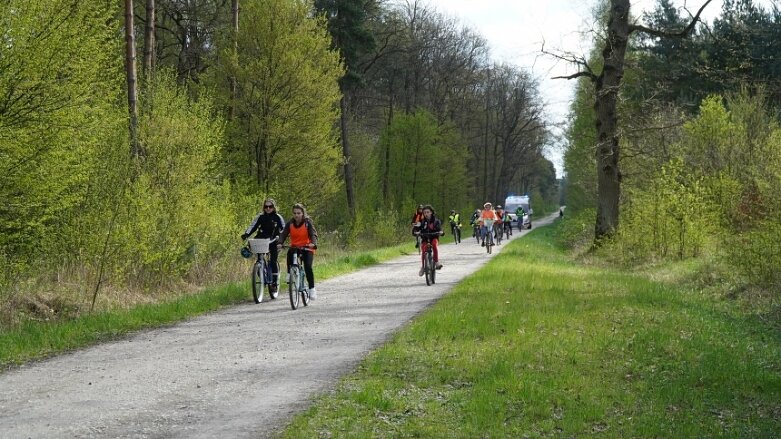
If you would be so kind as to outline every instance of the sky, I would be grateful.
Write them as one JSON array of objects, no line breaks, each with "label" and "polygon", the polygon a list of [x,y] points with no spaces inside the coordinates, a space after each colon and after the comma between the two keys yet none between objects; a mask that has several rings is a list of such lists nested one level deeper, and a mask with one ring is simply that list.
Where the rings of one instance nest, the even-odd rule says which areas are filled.
[{"label": "sky", "polygon": [[[592,12],[597,0],[421,0],[445,15],[457,18],[462,24],[474,29],[485,37],[491,49],[493,60],[513,64],[526,69],[539,81],[539,89],[545,101],[549,122],[552,127],[553,141],[546,149],[546,157],[554,163],[558,177],[562,176],[562,151],[560,139],[568,119],[569,108],[574,92],[575,80],[551,79],[552,77],[570,75],[577,71],[575,66],[542,54],[543,42],[546,51],[557,53],[570,53],[580,56],[587,56],[591,48],[593,21]],[[658,0],[633,0],[632,5],[633,14],[638,17],[644,11],[652,11]],[[703,18],[710,22],[721,13],[722,0],[713,0],[704,11]],[[673,0],[673,4],[680,7],[685,6],[694,15],[706,0]],[[768,7],[775,1],[778,5],[781,0],[755,0],[756,4]]]}]

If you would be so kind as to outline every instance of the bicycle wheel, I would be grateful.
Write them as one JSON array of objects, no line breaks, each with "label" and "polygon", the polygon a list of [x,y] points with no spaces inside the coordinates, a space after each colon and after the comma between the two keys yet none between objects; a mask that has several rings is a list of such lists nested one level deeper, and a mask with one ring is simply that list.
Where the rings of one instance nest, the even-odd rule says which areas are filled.
[{"label": "bicycle wheel", "polygon": [[290,281],[288,284],[291,307],[294,311],[299,307],[300,292],[299,290],[300,286],[299,267],[295,266],[291,266],[289,274],[290,274]]},{"label": "bicycle wheel", "polygon": [[257,304],[261,303],[263,299],[265,283],[264,282],[264,265],[262,261],[258,261],[253,265],[252,278],[252,284],[253,298],[255,303]]},{"label": "bicycle wheel", "polygon": [[417,243],[417,248],[418,254],[421,254],[422,241],[419,235],[416,237]]},{"label": "bicycle wheel", "polygon": [[[278,282],[276,290],[272,291],[271,285],[274,283],[274,277],[272,272],[270,263],[267,262],[265,265],[266,266],[265,275],[265,279],[266,283],[269,287],[269,295],[271,299],[276,299],[279,293],[279,289]],[[277,273],[279,273],[279,265],[277,262]]]},{"label": "bicycle wheel", "polygon": [[433,275],[434,269],[433,262],[433,255],[428,250],[424,259],[424,267],[426,282],[429,287],[433,282]]},{"label": "bicycle wheel", "polygon": [[486,242],[486,249],[488,254],[492,254],[492,248],[494,244],[493,241],[493,236],[492,232],[487,233]]},{"label": "bicycle wheel", "polygon": [[457,231],[456,233],[457,227],[455,226],[451,226],[451,233],[453,234],[454,238],[454,243],[457,244],[458,244],[458,240]]},{"label": "bicycle wheel", "polygon": [[306,283],[305,274],[303,270],[299,270],[299,280],[300,290],[299,288],[301,298],[304,306],[308,306],[310,300],[308,288]]},{"label": "bicycle wheel", "polygon": [[431,275],[431,285],[435,284],[436,272],[436,266],[433,259],[433,252],[429,254],[430,261],[429,259],[429,264]]}]

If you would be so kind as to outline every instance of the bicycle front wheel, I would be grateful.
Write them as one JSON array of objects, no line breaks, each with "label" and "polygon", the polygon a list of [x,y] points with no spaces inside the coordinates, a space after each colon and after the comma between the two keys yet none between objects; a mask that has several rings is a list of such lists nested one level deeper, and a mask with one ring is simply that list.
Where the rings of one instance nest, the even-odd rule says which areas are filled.
[{"label": "bicycle front wheel", "polygon": [[255,303],[257,304],[261,303],[263,299],[265,283],[264,274],[264,266],[263,262],[259,261],[254,264],[252,274],[252,284],[253,298]]},{"label": "bicycle front wheel", "polygon": [[290,268],[290,282],[288,283],[291,308],[295,311],[299,305],[300,294],[299,287],[300,289],[300,284],[299,267],[295,266]]},{"label": "bicycle front wheel", "polygon": [[428,286],[432,285],[434,282],[434,271],[435,271],[433,263],[433,255],[431,252],[427,252],[424,262],[424,267],[426,282]]}]

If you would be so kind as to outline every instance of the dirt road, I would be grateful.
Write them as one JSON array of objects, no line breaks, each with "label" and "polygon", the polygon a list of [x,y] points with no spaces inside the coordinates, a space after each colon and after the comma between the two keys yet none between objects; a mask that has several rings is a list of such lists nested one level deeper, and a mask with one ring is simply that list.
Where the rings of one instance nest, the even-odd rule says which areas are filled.
[{"label": "dirt road", "polygon": [[[0,438],[58,438],[73,437],[160,438],[265,437],[284,426],[294,413],[306,407],[313,396],[333,386],[340,376],[350,371],[371,350],[386,340],[392,333],[485,263],[490,257],[470,237],[460,245],[449,244],[439,247],[444,268],[438,274],[436,286],[428,287],[418,274],[419,255],[411,255],[317,284],[319,298],[307,307],[292,312],[286,293],[274,301],[253,304],[248,286],[247,303],[162,329],[140,332],[120,341],[104,344],[19,368],[0,375]],[[535,222],[537,227],[551,219]]]}]

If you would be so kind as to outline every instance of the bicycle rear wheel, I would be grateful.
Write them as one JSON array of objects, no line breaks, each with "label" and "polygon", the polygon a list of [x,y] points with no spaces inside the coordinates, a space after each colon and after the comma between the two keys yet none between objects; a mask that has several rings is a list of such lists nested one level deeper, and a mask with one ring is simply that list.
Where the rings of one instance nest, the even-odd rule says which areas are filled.
[{"label": "bicycle rear wheel", "polygon": [[255,303],[258,304],[262,302],[263,298],[265,285],[264,272],[264,265],[262,261],[258,261],[253,265],[252,278],[252,284],[253,298]]},{"label": "bicycle rear wheel", "polygon": [[290,268],[290,281],[288,284],[291,307],[294,311],[299,307],[300,294],[299,287],[300,289],[300,284],[299,267],[295,266]]}]

